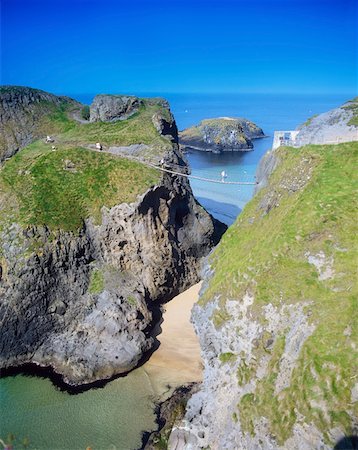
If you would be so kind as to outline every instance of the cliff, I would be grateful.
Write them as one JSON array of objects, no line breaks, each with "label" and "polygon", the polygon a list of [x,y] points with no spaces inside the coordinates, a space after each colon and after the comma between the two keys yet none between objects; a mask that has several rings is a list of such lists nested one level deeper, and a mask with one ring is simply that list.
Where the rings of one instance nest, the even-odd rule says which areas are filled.
[{"label": "cliff", "polygon": [[252,122],[246,119],[224,118],[219,118],[215,119],[207,119],[202,121],[199,125],[192,127],[180,132],[180,144],[184,147],[205,151],[211,151],[216,153],[220,153],[224,151],[247,151],[253,148],[252,139],[264,137],[263,131],[256,125]]},{"label": "cliff", "polygon": [[26,87],[2,86],[0,88],[0,162],[6,158],[10,157],[20,149],[35,140],[44,137],[48,134],[57,133],[65,130],[68,123],[68,117],[77,112],[81,109],[81,105],[77,102],[69,98],[61,96],[56,96],[40,90]]},{"label": "cliff", "polygon": [[[0,315],[2,319],[2,331],[0,341],[0,368],[20,366],[26,363],[52,367],[71,386],[81,385],[125,372],[136,366],[144,353],[152,347],[154,340],[151,333],[160,305],[198,280],[201,260],[218,241],[226,227],[213,219],[194,199],[190,186],[184,177],[170,176],[142,163],[147,159],[166,157],[167,164],[174,163],[187,170],[178,146],[175,123],[165,101],[141,99],[141,107],[138,113],[127,119],[111,122],[80,123],[67,118],[70,124],[67,130],[53,136],[55,149],[41,140],[33,142],[4,163],[0,175],[0,199],[2,210],[0,221]],[[104,151],[94,151],[94,143],[101,141]],[[174,130],[173,135],[166,135],[167,129]]]},{"label": "cliff", "polygon": [[342,448],[354,448],[353,436],[358,434],[358,387],[356,375],[357,348],[356,279],[356,229],[352,193],[357,180],[355,168],[358,143],[350,142],[338,145],[310,145],[300,148],[280,148],[268,155],[261,168],[265,181],[209,258],[204,275],[204,283],[199,302],[193,309],[192,320],[200,340],[205,368],[203,384],[200,391],[189,399],[184,420],[173,428],[169,441],[169,449],[293,449],[302,450]]}]

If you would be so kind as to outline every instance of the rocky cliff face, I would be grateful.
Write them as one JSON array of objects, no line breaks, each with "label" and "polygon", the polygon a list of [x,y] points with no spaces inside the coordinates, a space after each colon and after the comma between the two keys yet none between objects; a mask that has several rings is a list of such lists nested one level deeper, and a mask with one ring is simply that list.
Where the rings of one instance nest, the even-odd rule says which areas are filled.
[{"label": "rocky cliff face", "polygon": [[252,139],[257,138],[264,137],[263,131],[256,125],[252,122],[246,119],[222,118],[217,119],[208,119],[204,120],[197,126],[186,129],[180,133],[180,142],[182,146],[189,148],[205,151],[211,151],[216,153],[220,153],[224,151],[245,151],[253,149]]},{"label": "rocky cliff face", "polygon": [[[48,134],[59,131],[62,124],[62,119],[66,117],[67,113],[74,112],[82,107],[79,103],[66,97],[61,97],[39,90],[26,87],[2,86],[0,89],[0,162],[6,158],[10,157],[20,149],[35,140],[44,137]],[[58,120],[49,122],[48,116],[54,116]]]},{"label": "rocky cliff face", "polygon": [[333,144],[343,142],[355,141],[358,140],[358,98],[355,98],[340,107],[318,115],[311,118],[304,124],[299,127],[299,132],[296,138],[302,145],[313,144]]},{"label": "rocky cliff face", "polygon": [[260,173],[266,180],[254,198],[245,208],[234,225],[227,232],[209,259],[204,274],[205,281],[198,304],[193,309],[192,320],[200,340],[205,368],[202,389],[189,400],[185,418],[171,433],[168,449],[261,449],[302,450],[342,448],[353,448],[358,429],[358,386],[355,373],[358,346],[354,313],[357,290],[354,259],[354,212],[351,206],[351,191],[355,181],[354,164],[357,143],[309,146],[299,149],[280,148],[267,157]]},{"label": "rocky cliff face", "polygon": [[99,121],[106,122],[114,122],[120,120],[125,120],[138,111],[139,107],[143,105],[143,101],[138,98],[133,96],[111,95],[102,94],[95,97],[90,107],[90,121],[95,122]]},{"label": "rocky cliff face", "polygon": [[[215,220],[196,202],[186,179],[163,174],[155,185],[148,189],[133,202],[102,208],[99,222],[90,216],[84,219],[83,225],[77,231],[67,231],[53,226],[16,223],[11,215],[0,229],[1,252],[0,257],[0,305],[2,329],[0,341],[0,367],[18,366],[29,362],[44,366],[51,366],[69,385],[78,386],[131,370],[154,342],[150,334],[153,325],[153,311],[159,311],[159,305],[199,280],[199,268],[201,260],[218,241],[226,227]],[[185,166],[174,135],[166,139],[165,156],[168,161]],[[152,121],[162,124],[161,130],[177,129],[169,111],[164,111]],[[81,171],[73,165],[71,180],[80,177],[86,166],[82,165]],[[40,155],[44,158],[54,155],[45,148]],[[113,188],[108,180],[107,190]],[[2,195],[0,201],[6,202]]]}]

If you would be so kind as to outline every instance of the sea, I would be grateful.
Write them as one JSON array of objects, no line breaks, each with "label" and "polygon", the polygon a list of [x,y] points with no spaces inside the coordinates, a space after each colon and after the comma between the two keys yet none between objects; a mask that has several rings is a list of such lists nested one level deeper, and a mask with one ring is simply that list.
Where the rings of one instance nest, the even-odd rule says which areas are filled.
[{"label": "sea", "polygon": [[[59,389],[47,378],[24,374],[0,378],[0,438],[5,440],[9,434],[16,437],[15,448],[21,448],[22,440],[27,438],[30,442],[29,448],[40,450],[85,450],[88,446],[93,450],[128,450],[141,448],[141,432],[155,429],[154,401],[155,395],[152,384],[144,369],[140,367],[126,376],[112,381],[101,388],[95,388],[79,394],[73,395]],[[274,130],[292,130],[312,116],[331,109],[349,100],[349,96],[338,94],[315,95],[261,94],[182,94],[158,93],[152,94],[134,93],[141,96],[162,96],[168,99],[180,130],[196,124],[205,118],[226,117],[244,117],[254,122],[264,130],[266,138],[255,140],[253,151],[218,154],[194,151],[187,154],[193,176],[220,180],[220,171],[225,170],[229,181],[243,181],[253,180],[258,162],[271,147]],[[213,216],[227,224],[232,224],[253,193],[253,186],[246,186],[203,182],[195,179],[191,183],[194,195]],[[88,105],[93,99],[93,94],[66,94]]]}]

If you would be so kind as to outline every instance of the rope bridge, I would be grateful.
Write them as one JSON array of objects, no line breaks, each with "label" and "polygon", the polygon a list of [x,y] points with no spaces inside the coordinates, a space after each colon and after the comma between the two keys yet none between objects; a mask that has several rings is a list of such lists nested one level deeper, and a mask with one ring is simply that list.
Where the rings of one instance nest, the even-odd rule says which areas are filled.
[{"label": "rope bridge", "polygon": [[[256,186],[257,182],[243,181],[226,181],[208,178],[196,176],[168,169],[148,162],[149,163],[144,163],[156,169],[175,175],[182,176],[187,178],[199,180],[201,181],[215,183],[231,185],[252,185]],[[178,167],[182,167],[184,166],[180,166]]]},{"label": "rope bridge", "polygon": [[[201,177],[196,175],[192,175],[181,171],[181,170],[186,168],[186,166],[180,165],[173,163],[164,162],[163,164],[158,163],[158,161],[149,161],[145,159],[123,152],[117,152],[122,147],[103,149],[99,150],[92,145],[86,147],[92,151],[96,151],[106,153],[136,161],[158,170],[174,175],[185,177],[190,179],[194,179],[200,181],[220,184],[225,185],[255,186],[258,183],[255,181],[249,181],[245,180],[241,181],[226,181],[223,179],[214,179],[206,177]],[[246,173],[244,176],[249,177]],[[227,177],[226,172],[224,177]]]}]

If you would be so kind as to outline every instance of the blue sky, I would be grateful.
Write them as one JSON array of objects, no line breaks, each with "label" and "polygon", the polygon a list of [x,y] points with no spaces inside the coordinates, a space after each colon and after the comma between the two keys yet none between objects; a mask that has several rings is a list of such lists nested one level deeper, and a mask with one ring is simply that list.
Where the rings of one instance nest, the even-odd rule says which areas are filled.
[{"label": "blue sky", "polygon": [[190,0],[154,1],[134,0],[1,0],[1,84],[28,85],[58,93],[124,92],[250,92],[341,93],[354,94],[357,90],[357,9],[355,0]]}]

